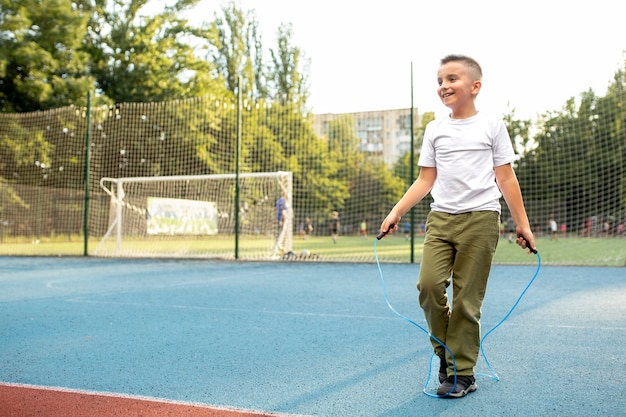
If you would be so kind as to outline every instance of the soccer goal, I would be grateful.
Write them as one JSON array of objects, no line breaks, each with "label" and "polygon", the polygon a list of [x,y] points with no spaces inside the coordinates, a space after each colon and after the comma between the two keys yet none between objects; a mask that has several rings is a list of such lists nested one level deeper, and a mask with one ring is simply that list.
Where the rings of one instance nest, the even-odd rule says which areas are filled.
[{"label": "soccer goal", "polygon": [[292,202],[292,172],[267,172],[263,173],[229,174],[120,178],[101,178],[100,185],[109,198],[108,229],[95,250],[94,255],[105,257],[157,257],[243,259],[278,259],[292,250],[293,227]]}]

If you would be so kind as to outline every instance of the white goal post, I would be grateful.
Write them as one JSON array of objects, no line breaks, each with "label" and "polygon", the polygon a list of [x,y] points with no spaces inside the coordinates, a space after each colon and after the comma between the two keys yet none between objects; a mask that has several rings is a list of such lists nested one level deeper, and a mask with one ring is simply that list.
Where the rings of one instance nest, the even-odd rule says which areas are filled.
[{"label": "white goal post", "polygon": [[[292,251],[293,229],[293,176],[291,172],[278,172],[143,177],[115,178],[101,178],[100,184],[105,193],[110,197],[108,228],[94,252],[95,256],[132,257],[157,257],[243,259],[278,259]],[[284,220],[279,222],[278,201],[282,197],[286,199]]]}]

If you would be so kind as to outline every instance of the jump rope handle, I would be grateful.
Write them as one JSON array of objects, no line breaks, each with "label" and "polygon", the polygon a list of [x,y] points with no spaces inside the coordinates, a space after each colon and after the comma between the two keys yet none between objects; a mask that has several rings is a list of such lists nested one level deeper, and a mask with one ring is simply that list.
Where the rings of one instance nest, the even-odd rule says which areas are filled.
[{"label": "jump rope handle", "polygon": [[[529,245],[526,249],[530,250],[533,254],[537,255],[538,254],[538,250],[531,248]],[[518,237],[522,237],[526,242],[530,242],[529,241],[525,236],[521,235]]]},{"label": "jump rope handle", "polygon": [[377,240],[379,240],[383,238],[394,226],[396,224],[391,224],[387,230],[388,231],[381,231],[376,237]]}]

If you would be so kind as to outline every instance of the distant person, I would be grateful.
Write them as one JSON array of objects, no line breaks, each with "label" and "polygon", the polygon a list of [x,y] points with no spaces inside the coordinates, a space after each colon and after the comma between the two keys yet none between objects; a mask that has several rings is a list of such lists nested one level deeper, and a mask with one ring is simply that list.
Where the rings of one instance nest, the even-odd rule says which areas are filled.
[{"label": "distant person", "polygon": [[515,223],[512,217],[507,218],[507,223],[508,239],[509,243],[513,243],[514,239],[515,231],[516,233]]},{"label": "distant person", "polygon": [[362,238],[367,238],[367,224],[365,220],[363,220],[360,224],[360,233]]},{"label": "distant person", "polygon": [[607,219],[603,224],[603,233],[605,236],[609,236],[611,233],[611,223],[609,219]]},{"label": "distant person", "polygon": [[278,200],[277,199],[276,206],[277,220],[279,227],[279,229],[282,229],[282,227],[287,215],[287,197],[285,193],[284,192]]},{"label": "distant person", "polygon": [[591,217],[589,217],[585,219],[585,233],[584,231],[585,236],[591,236],[592,234],[592,221]]},{"label": "distant person", "polygon": [[[418,282],[419,300],[427,321],[433,348],[440,360],[438,395],[458,398],[476,390],[474,370],[479,355],[481,310],[493,258],[499,240],[500,196],[504,197],[515,224],[517,244],[525,248],[534,248],[534,238],[530,227],[519,184],[512,166],[516,158],[506,126],[501,118],[488,115],[476,109],[475,100],[482,86],[482,69],[474,59],[461,55],[449,55],[441,60],[437,76],[439,98],[451,111],[448,116],[431,121],[425,129],[418,165],[420,169],[419,175],[381,223],[380,232],[391,233],[397,230],[401,218],[430,192],[433,200],[427,219],[423,253]],[[446,293],[451,283],[451,276],[453,281],[451,304]]]},{"label": "distant person", "polygon": [[532,227],[531,227],[535,236],[535,237],[540,236],[541,232],[541,224],[538,218],[534,218],[533,222],[532,223]]},{"label": "distant person", "polygon": [[405,221],[403,225],[403,229],[405,236],[405,240],[410,240],[410,236],[411,226],[409,221]]},{"label": "distant person", "polygon": [[312,225],[310,217],[306,217],[304,222],[301,226],[301,233],[303,240],[307,240],[313,230],[313,226]]},{"label": "distant person", "polygon": [[551,215],[549,221],[549,227],[551,232],[551,236],[550,239],[553,240],[558,240],[557,222],[555,220],[553,215]]},{"label": "distant person", "polygon": [[331,220],[330,220],[329,225],[330,233],[334,244],[337,242],[338,233],[340,229],[339,213],[337,211],[333,211]]}]

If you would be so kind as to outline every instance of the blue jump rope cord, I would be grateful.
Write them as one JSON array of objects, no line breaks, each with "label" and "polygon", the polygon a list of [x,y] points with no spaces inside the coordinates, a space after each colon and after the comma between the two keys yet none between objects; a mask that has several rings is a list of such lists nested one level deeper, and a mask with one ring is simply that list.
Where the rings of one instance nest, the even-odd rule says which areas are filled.
[{"label": "blue jump rope cord", "polygon": [[[443,346],[450,355],[453,363],[454,375],[454,383],[449,392],[443,395],[439,395],[430,393],[427,388],[432,374],[432,360],[435,354],[431,358],[429,371],[423,391],[427,395],[433,397],[445,397],[455,390],[457,380],[456,369],[456,364],[453,353],[445,344],[433,335],[426,329],[411,319],[396,311],[389,301],[385,283],[377,252],[377,248],[378,238],[374,242],[374,251],[376,262],[380,277],[385,301],[387,305],[394,314],[413,325],[425,333],[436,342]],[[535,273],[514,304],[502,320],[501,320],[482,337],[480,344],[480,350],[483,357],[488,368],[494,375],[486,374],[476,374],[478,375],[487,376],[499,382],[499,378],[484,353],[483,344],[486,338],[506,321],[515,309],[525,294],[537,277],[540,271],[541,261],[539,253],[535,252],[537,259],[537,267]]]}]

